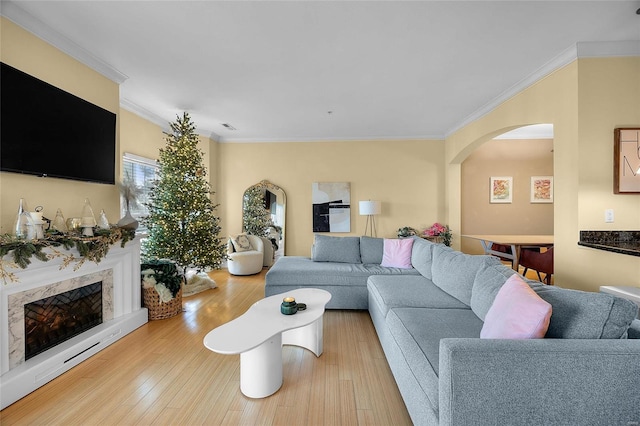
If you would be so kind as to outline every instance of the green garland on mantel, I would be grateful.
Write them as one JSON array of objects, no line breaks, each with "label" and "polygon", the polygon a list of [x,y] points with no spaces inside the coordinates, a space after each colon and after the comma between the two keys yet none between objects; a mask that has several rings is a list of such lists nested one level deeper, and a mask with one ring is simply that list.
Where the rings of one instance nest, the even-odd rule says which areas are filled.
[{"label": "green garland on mantel", "polygon": [[[11,268],[20,268],[25,269],[31,262],[32,257],[45,262],[54,258],[60,258],[64,259],[59,269],[67,268],[71,263],[75,262],[74,270],[78,269],[88,260],[98,263],[106,256],[111,246],[119,241],[122,248],[129,241],[135,238],[135,231],[117,227],[109,229],[94,229],[94,237],[85,237],[73,234],[47,233],[44,239],[30,240],[18,239],[14,236],[8,234],[0,235],[0,278],[5,285],[7,281],[18,282],[16,274],[6,269]],[[67,251],[75,247],[81,257],[75,256]],[[7,255],[11,256],[11,261],[4,260]],[[62,246],[67,252],[55,249]],[[48,252],[43,252],[44,248],[49,248]]]}]

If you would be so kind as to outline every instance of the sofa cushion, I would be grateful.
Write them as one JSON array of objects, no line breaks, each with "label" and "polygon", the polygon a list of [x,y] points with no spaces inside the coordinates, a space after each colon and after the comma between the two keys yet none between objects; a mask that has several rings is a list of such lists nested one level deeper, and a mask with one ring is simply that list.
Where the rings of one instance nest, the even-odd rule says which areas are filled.
[{"label": "sofa cushion", "polygon": [[434,407],[438,407],[439,346],[441,338],[479,338],[482,322],[470,309],[405,308],[395,308],[390,310],[386,318],[386,323],[394,340],[402,351],[403,357],[411,367],[417,381],[432,403]]},{"label": "sofa cushion", "polygon": [[384,239],[383,246],[383,258],[380,266],[389,267],[394,267],[407,269],[412,267],[411,264],[411,256],[413,243],[413,239]]},{"label": "sofa cushion", "polygon": [[360,241],[359,237],[336,237],[320,235],[315,235],[315,241],[312,248],[313,261],[320,262],[356,263],[361,263],[360,248]]},{"label": "sofa cushion", "polygon": [[370,295],[375,302],[385,317],[390,309],[398,307],[416,307],[469,309],[466,305],[436,286],[428,279],[422,276],[392,276],[376,275],[368,278],[367,287]]},{"label": "sofa cushion", "polygon": [[382,262],[383,252],[383,245],[384,239],[380,238],[361,236],[360,239],[360,246],[361,262],[364,264],[379,264]]},{"label": "sofa cushion", "polygon": [[628,338],[633,339],[640,339],[640,319],[633,320],[628,330]]},{"label": "sofa cushion", "polygon": [[639,307],[630,301],[608,294],[566,289],[540,284],[531,283],[529,284],[540,297],[552,305],[553,312],[546,338],[591,339],[612,339],[627,338],[627,330],[636,316]]},{"label": "sofa cushion", "polygon": [[433,250],[432,279],[437,286],[466,304],[470,306],[473,285],[477,272],[486,265],[496,264],[500,263],[499,259],[491,256],[483,255],[470,255],[459,252],[441,244],[435,244]]},{"label": "sofa cushion", "polygon": [[250,251],[254,250],[249,239],[246,234],[238,234],[238,235],[230,237],[235,252],[241,252]]},{"label": "sofa cushion", "polygon": [[435,244],[422,238],[414,236],[414,240],[412,249],[411,264],[416,269],[425,277],[432,280],[432,251]]},{"label": "sofa cushion", "polygon": [[499,264],[487,263],[480,268],[475,277],[472,289],[471,302],[470,304],[471,308],[480,319],[485,320],[486,315],[494,301],[496,295],[507,279],[516,273],[514,270],[500,263]]},{"label": "sofa cushion", "polygon": [[414,269],[387,268],[373,264],[352,263],[314,262],[309,257],[295,256],[285,256],[278,259],[265,275],[265,287],[276,286],[315,287],[332,286],[360,286],[366,289],[368,278],[373,275],[390,275],[397,276],[410,275],[419,276],[418,272]]},{"label": "sofa cushion", "polygon": [[480,337],[491,339],[520,339],[543,338],[548,329],[552,310],[551,305],[539,297],[527,283],[518,275],[512,275],[499,290],[492,305],[487,313]]}]

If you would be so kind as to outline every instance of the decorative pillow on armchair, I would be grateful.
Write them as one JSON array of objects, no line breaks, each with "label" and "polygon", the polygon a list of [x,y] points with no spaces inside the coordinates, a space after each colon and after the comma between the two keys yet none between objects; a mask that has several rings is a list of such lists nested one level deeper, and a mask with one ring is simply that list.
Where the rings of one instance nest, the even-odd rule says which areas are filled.
[{"label": "decorative pillow on armchair", "polygon": [[236,252],[242,252],[254,250],[249,239],[246,234],[239,234],[239,235],[230,237],[233,247]]}]

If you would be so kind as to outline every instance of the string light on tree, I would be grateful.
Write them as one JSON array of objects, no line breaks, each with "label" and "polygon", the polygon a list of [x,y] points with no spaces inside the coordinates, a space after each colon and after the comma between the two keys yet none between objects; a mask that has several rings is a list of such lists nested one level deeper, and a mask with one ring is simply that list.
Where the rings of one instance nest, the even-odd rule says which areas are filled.
[{"label": "string light on tree", "polygon": [[244,195],[243,210],[243,222],[244,230],[249,234],[264,237],[267,235],[267,228],[272,225],[270,211],[265,208],[264,193],[264,189],[258,187],[254,187],[246,191]]},{"label": "string light on tree", "polygon": [[189,115],[185,112],[182,117],[178,116],[175,122],[171,124],[171,132],[165,135],[166,147],[160,149],[158,177],[153,184],[148,204],[149,216],[143,220],[149,231],[149,236],[143,243],[143,255],[145,259],[171,259],[182,269],[183,276],[189,266],[201,270],[208,268],[219,269],[226,255],[226,246],[219,236],[220,230],[220,219],[214,214],[217,207],[210,198],[214,194],[206,177],[206,169],[203,165],[204,154],[197,146],[199,139]]}]

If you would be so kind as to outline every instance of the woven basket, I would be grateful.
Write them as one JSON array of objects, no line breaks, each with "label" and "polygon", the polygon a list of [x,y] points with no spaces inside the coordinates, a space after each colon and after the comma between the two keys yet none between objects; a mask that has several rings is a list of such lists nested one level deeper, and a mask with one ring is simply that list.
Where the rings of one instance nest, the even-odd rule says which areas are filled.
[{"label": "woven basket", "polygon": [[162,303],[158,293],[154,288],[143,288],[143,297],[144,305],[148,310],[148,320],[155,320],[166,319],[175,316],[181,312],[182,312],[182,289],[181,287],[176,296],[170,301],[166,303]]}]

